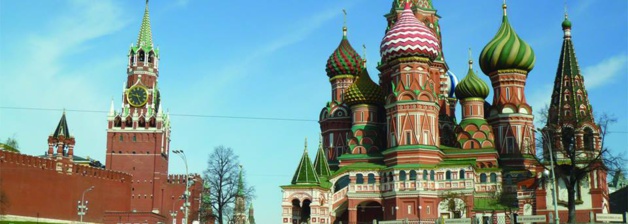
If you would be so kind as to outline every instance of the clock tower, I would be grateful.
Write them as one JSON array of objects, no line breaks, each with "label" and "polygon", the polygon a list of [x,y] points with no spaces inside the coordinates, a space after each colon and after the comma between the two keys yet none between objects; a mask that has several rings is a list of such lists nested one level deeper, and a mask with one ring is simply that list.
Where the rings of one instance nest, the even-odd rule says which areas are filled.
[{"label": "clock tower", "polygon": [[137,43],[131,44],[128,54],[127,78],[123,86],[121,111],[115,110],[113,99],[108,115],[106,165],[107,169],[119,171],[132,174],[131,209],[138,212],[153,212],[160,213],[160,209],[164,207],[166,193],[169,189],[164,189],[168,178],[168,168],[170,133],[169,117],[162,109],[160,99],[160,94],[157,83],[159,75],[159,49],[154,48],[150,24],[148,1],[147,1]]}]

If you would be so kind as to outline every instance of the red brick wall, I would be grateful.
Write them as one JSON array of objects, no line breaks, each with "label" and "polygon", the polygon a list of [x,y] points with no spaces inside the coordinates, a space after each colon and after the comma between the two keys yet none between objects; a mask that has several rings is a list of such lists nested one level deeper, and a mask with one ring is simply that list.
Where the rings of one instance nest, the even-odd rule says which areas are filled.
[{"label": "red brick wall", "polygon": [[82,193],[91,186],[95,186],[93,190],[85,194],[85,200],[89,201],[87,214],[83,217],[85,221],[94,222],[102,222],[105,210],[118,211],[130,211],[131,176],[125,173],[83,166],[4,151],[0,149],[0,176],[2,180],[0,190],[5,192],[9,200],[9,207],[6,214],[36,217],[70,220],[78,220],[77,209],[77,203],[81,198]]}]

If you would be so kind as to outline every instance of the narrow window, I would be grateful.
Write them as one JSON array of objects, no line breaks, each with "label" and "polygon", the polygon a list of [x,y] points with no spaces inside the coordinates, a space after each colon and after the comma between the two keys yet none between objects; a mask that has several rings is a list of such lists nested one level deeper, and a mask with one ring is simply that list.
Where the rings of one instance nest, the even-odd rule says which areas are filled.
[{"label": "narrow window", "polygon": [[409,204],[407,208],[408,210],[408,214],[412,214],[412,206],[410,205]]},{"label": "narrow window", "polygon": [[491,173],[490,175],[490,179],[491,183],[496,183],[497,181],[497,177],[495,173]]},{"label": "narrow window", "polygon": [[431,210],[430,206],[427,206],[427,214],[430,214],[431,212]]},{"label": "narrow window", "polygon": [[471,141],[470,144],[471,147],[469,148],[474,149],[475,147],[475,145],[473,141]]},{"label": "narrow window", "polygon": [[356,184],[362,184],[364,183],[364,179],[362,174],[357,174],[356,177]]},{"label": "narrow window", "polygon": [[334,133],[330,133],[329,136],[329,140],[328,138],[329,143],[329,147],[333,147],[334,141]]},{"label": "narrow window", "polygon": [[374,174],[370,173],[369,175],[368,173],[368,184],[374,184],[375,182],[375,178]]},{"label": "narrow window", "polygon": [[411,82],[410,84],[410,74],[406,74],[406,86],[410,86]]},{"label": "narrow window", "polygon": [[401,181],[405,181],[406,179],[406,172],[402,170],[402,171],[399,172],[399,180]]},{"label": "narrow window", "polygon": [[407,145],[411,145],[412,144],[411,139],[411,134],[410,132],[406,132],[406,143]]},{"label": "narrow window", "polygon": [[509,87],[506,87],[506,99],[509,100],[510,98],[510,92]]},{"label": "narrow window", "polygon": [[133,142],[136,142],[137,139],[135,135],[134,135],[132,139]]},{"label": "narrow window", "polygon": [[447,180],[451,180],[451,171],[447,170],[446,172],[445,179]]},{"label": "narrow window", "polygon": [[515,146],[514,139],[513,137],[508,137],[507,140],[507,153],[513,153],[514,151]]},{"label": "narrow window", "polygon": [[123,141],[123,135],[120,135],[119,137],[119,141]]},{"label": "narrow window", "polygon": [[464,170],[461,169],[459,172],[459,179],[465,179],[465,174]]},{"label": "narrow window", "polygon": [[487,175],[483,173],[483,174],[480,175],[480,183],[486,183],[487,181]]},{"label": "narrow window", "polygon": [[435,173],[432,169],[432,171],[430,171],[430,180],[434,181],[435,177]]},{"label": "narrow window", "polygon": [[415,181],[416,181],[417,177],[416,178],[417,174],[415,170],[411,170],[410,173],[410,180]]},{"label": "narrow window", "polygon": [[365,121],[364,116],[364,111],[361,111],[360,114],[360,121]]},{"label": "narrow window", "polygon": [[428,180],[428,174],[427,170],[424,170],[423,173],[423,180]]}]

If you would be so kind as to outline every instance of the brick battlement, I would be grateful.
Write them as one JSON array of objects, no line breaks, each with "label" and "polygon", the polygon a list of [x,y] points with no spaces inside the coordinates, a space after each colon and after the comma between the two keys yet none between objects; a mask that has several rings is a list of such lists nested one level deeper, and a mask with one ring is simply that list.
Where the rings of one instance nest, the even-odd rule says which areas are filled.
[{"label": "brick battlement", "polygon": [[67,161],[61,161],[17,153],[4,150],[0,150],[0,158],[3,165],[9,165],[40,169],[44,171],[52,171],[64,173],[70,175],[79,175],[116,181],[123,181],[125,180],[130,181],[132,178],[130,174],[122,172],[74,164]]},{"label": "brick battlement", "polygon": [[[169,174],[168,177],[167,182],[171,184],[185,184],[185,174]],[[191,173],[193,174],[189,174],[191,178],[196,180],[201,178],[199,174]]]}]

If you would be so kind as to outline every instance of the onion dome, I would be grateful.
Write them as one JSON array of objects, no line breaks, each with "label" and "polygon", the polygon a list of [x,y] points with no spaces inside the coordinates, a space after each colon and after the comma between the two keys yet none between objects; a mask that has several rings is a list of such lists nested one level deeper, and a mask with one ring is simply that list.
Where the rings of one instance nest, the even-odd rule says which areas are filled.
[{"label": "onion dome", "polygon": [[473,98],[480,98],[485,99],[489,94],[490,89],[488,85],[473,72],[472,66],[473,62],[469,59],[469,69],[467,74],[465,78],[456,86],[455,90],[455,94],[458,99]]},{"label": "onion dome", "polygon": [[567,15],[565,15],[565,19],[562,23],[562,28],[565,29],[571,29],[572,24],[570,20],[568,19]]},{"label": "onion dome", "polygon": [[431,30],[416,18],[410,8],[410,4],[407,3],[400,17],[391,29],[387,32],[380,45],[380,52],[383,63],[402,57],[417,56],[430,58],[428,59],[433,60],[437,57],[440,48],[439,41]]},{"label": "onion dome", "polygon": [[375,104],[380,105],[384,103],[384,95],[383,91],[380,86],[373,82],[368,73],[367,69],[363,68],[362,72],[360,74],[357,79],[347,90],[345,97],[345,103],[350,106],[360,104]]},{"label": "onion dome", "polygon": [[448,96],[453,98],[455,93],[455,89],[459,82],[458,78],[457,78],[453,72],[449,71],[447,71],[447,74],[449,78],[450,82],[450,88],[448,92]]},{"label": "onion dome", "polygon": [[350,44],[347,38],[347,30],[346,25],[343,29],[343,36],[341,41],[339,45],[331,55],[327,61],[326,68],[327,75],[331,78],[338,75],[357,75],[361,72],[362,68],[362,60],[360,56],[353,48]]},{"label": "onion dome", "polygon": [[531,47],[519,37],[509,23],[506,12],[507,7],[504,3],[503,8],[504,12],[501,26],[495,36],[484,48],[481,53],[479,60],[480,66],[483,72],[488,75],[493,72],[504,69],[520,69],[528,72],[533,69],[535,61],[534,53]]}]

